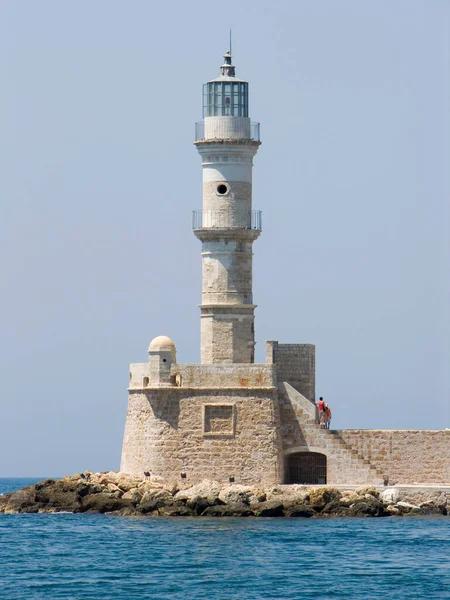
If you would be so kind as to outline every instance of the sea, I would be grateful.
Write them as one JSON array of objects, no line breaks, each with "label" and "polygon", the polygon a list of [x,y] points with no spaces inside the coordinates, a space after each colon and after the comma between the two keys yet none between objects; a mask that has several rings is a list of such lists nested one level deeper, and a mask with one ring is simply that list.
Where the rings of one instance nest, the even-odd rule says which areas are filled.
[{"label": "sea", "polygon": [[[57,513],[45,514],[0,515],[0,600],[139,600],[143,599],[210,600],[248,600],[271,599],[295,600],[374,599],[450,599],[450,517],[304,519],[300,518],[180,518],[122,517],[109,515]],[[0,479],[0,493],[16,490],[42,479]]]}]

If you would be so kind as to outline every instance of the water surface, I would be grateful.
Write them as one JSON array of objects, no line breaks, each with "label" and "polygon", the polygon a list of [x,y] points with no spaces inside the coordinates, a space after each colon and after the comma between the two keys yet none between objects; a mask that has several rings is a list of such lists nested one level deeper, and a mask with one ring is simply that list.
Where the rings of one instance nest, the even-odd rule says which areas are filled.
[{"label": "water surface", "polygon": [[423,518],[343,519],[168,518],[130,518],[90,514],[31,514],[27,515],[0,515],[0,598],[10,600],[75,600],[206,599],[211,600],[300,599],[446,599],[450,599],[450,517]]}]

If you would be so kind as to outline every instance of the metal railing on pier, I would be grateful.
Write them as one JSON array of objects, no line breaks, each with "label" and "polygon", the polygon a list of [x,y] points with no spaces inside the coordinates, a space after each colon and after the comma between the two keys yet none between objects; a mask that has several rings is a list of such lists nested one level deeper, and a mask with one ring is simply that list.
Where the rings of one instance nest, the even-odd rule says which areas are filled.
[{"label": "metal railing on pier", "polygon": [[262,230],[262,211],[258,210],[253,210],[250,212],[244,213],[215,210],[194,210],[192,217],[192,228],[195,230],[208,228],[235,229]]}]

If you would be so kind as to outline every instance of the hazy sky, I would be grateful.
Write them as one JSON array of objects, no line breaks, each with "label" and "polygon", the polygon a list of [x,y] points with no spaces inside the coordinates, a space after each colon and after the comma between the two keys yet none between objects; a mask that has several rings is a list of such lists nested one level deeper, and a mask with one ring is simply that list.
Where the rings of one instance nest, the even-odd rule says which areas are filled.
[{"label": "hazy sky", "polygon": [[234,59],[238,76],[249,80],[251,118],[260,122],[263,143],[255,159],[253,206],[263,210],[263,233],[254,246],[254,297],[256,304],[257,361],[264,361],[265,339],[316,344],[317,395],[323,395],[333,409],[333,428],[450,428],[449,223],[450,2],[443,0],[277,0],[229,0],[225,3],[94,0],[0,0],[0,155],[1,367],[0,476],[57,476],[85,469],[118,469],[127,403],[128,362],[146,361],[148,342],[157,335],[169,335],[176,343],[179,363],[199,362],[200,243],[191,232],[191,210],[201,207],[201,165],[193,143],[194,122],[201,119],[201,84],[217,75],[232,26]]}]

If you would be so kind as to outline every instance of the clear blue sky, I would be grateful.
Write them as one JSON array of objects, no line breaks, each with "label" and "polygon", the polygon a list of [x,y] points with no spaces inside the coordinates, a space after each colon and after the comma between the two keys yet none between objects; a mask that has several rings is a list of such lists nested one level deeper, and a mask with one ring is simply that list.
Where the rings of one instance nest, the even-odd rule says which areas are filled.
[{"label": "clear blue sky", "polygon": [[200,244],[191,231],[191,210],[201,207],[201,166],[193,143],[194,122],[201,119],[201,85],[217,75],[231,26],[237,75],[250,81],[251,117],[260,122],[263,144],[255,160],[253,208],[263,210],[264,233],[254,245],[254,296],[256,305],[257,360],[263,361],[265,339],[317,344],[317,392],[332,405],[335,428],[450,428],[449,233],[449,30],[450,4],[445,0],[330,0],[194,2],[3,0],[0,5],[0,160],[1,364],[0,476],[51,475],[118,468],[127,403],[128,363],[145,361],[148,342],[158,334],[170,335],[176,342],[179,362],[199,362]]}]

